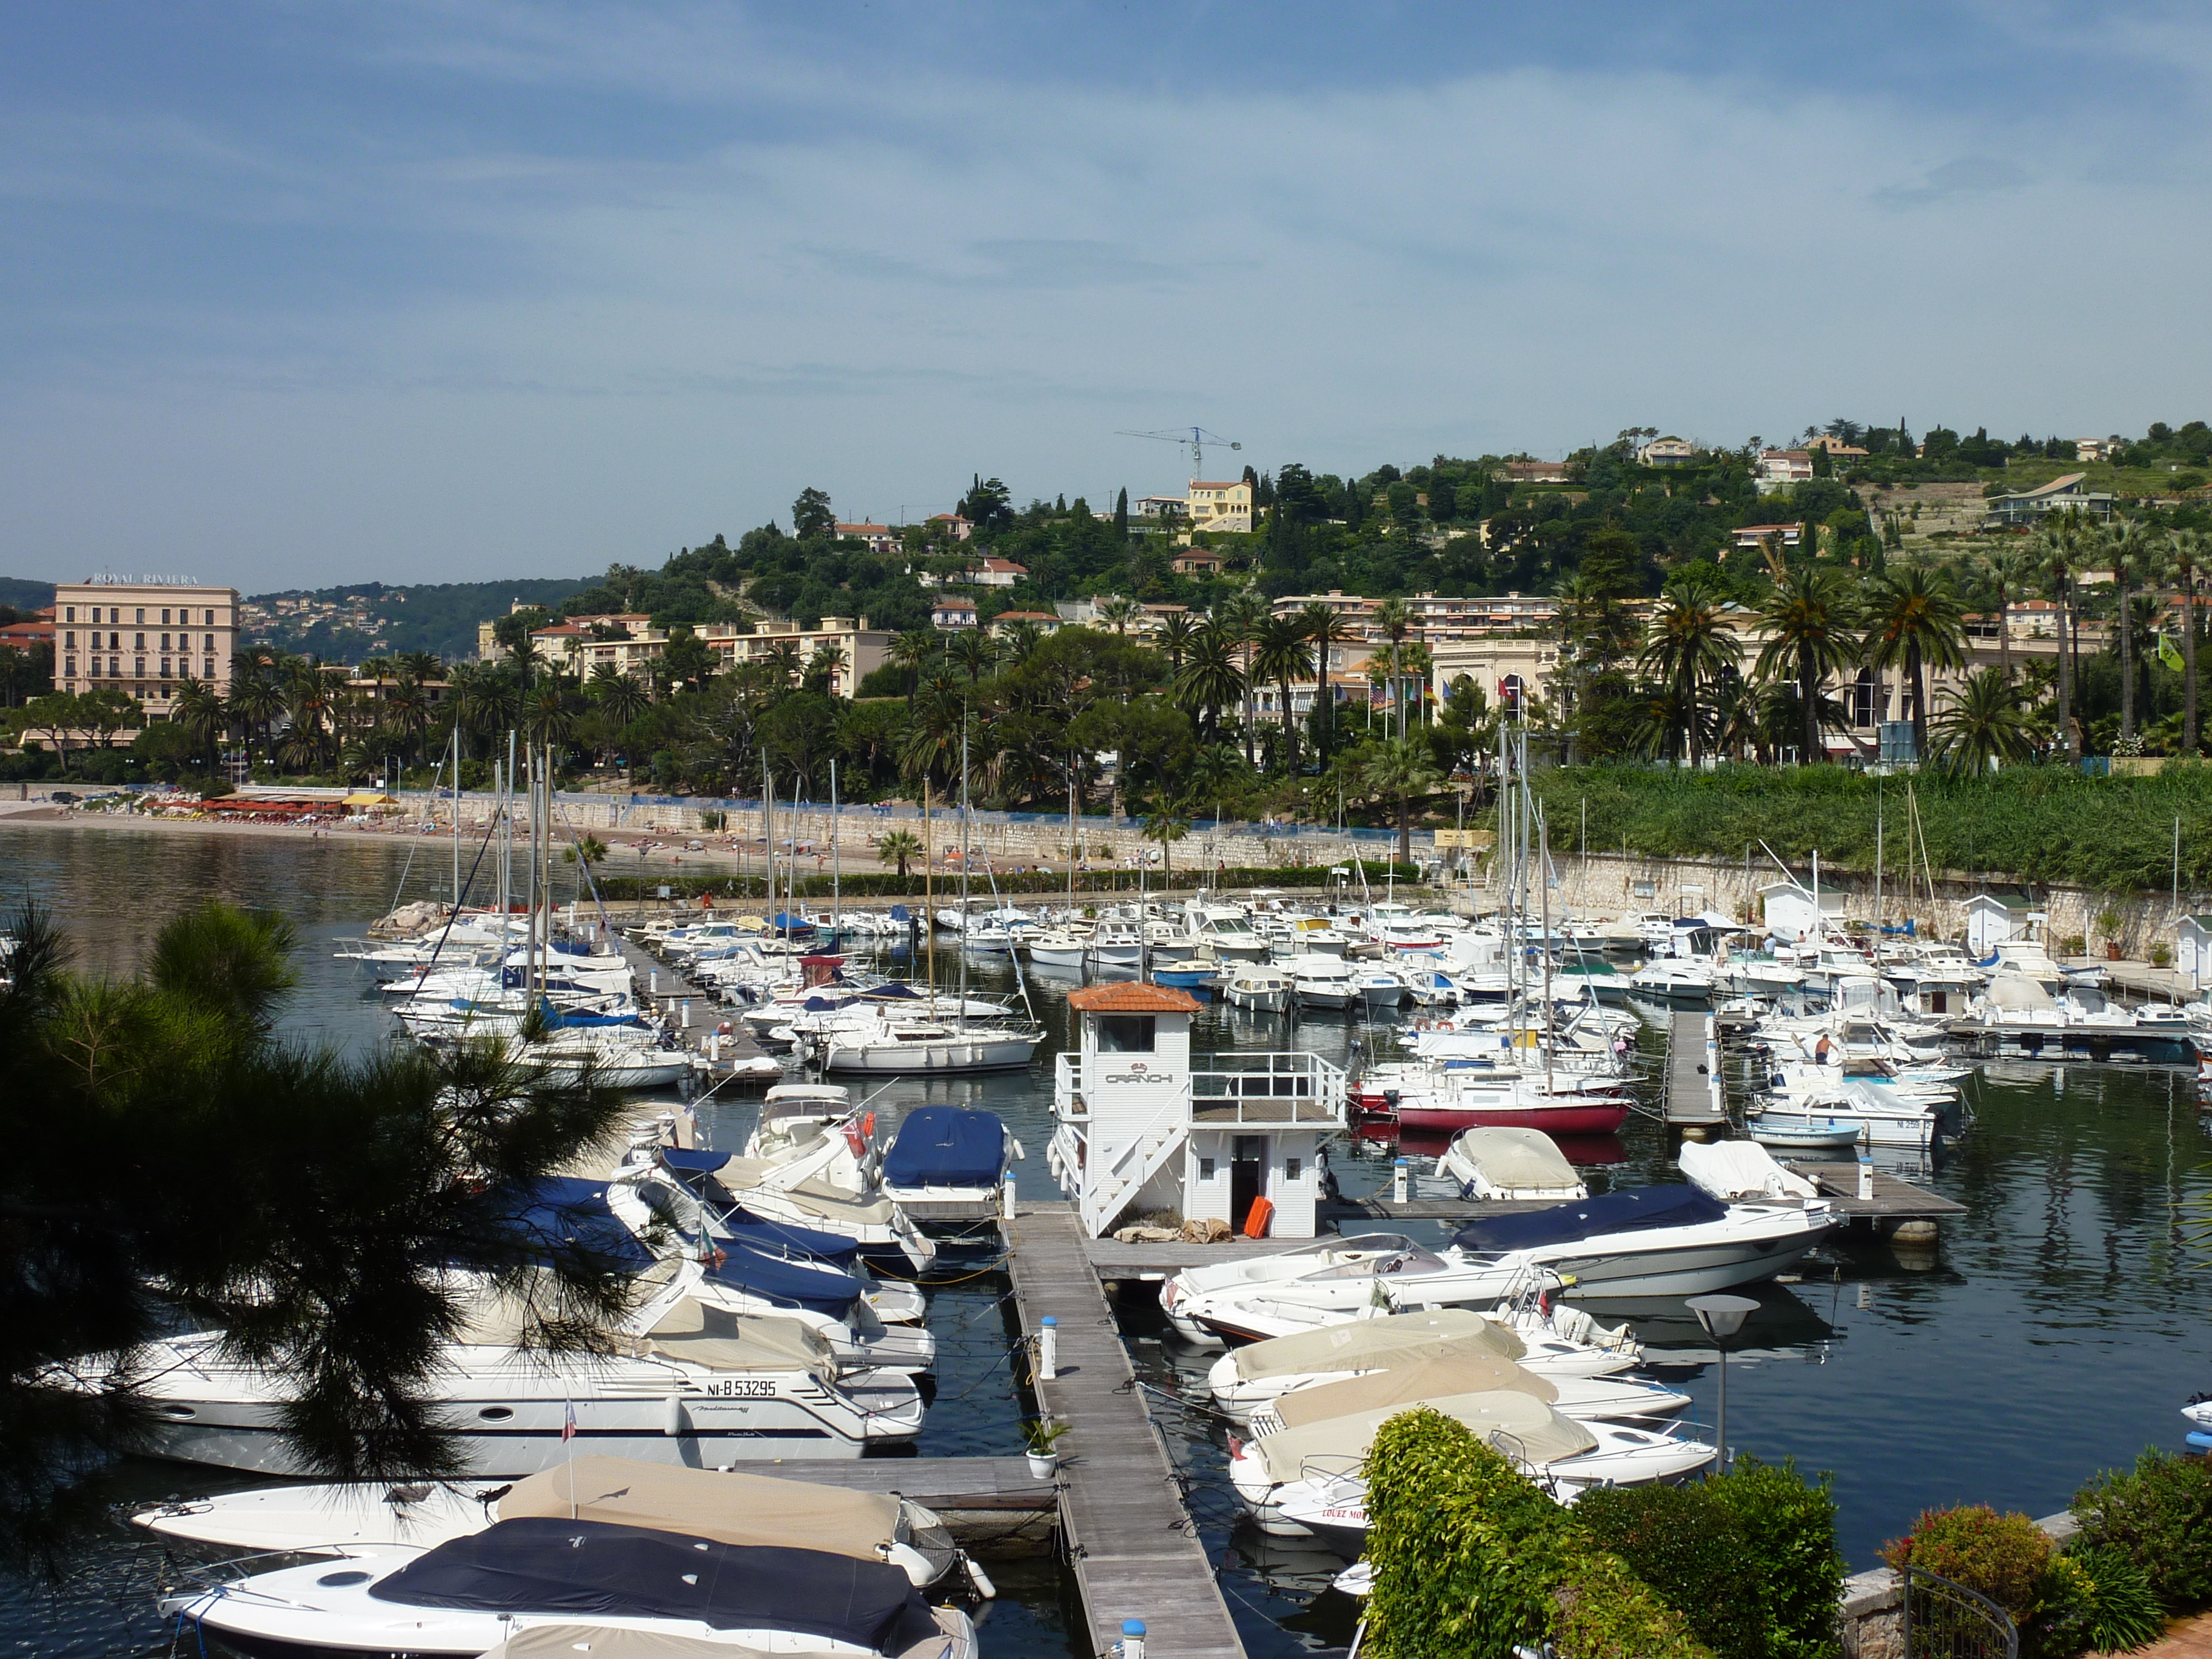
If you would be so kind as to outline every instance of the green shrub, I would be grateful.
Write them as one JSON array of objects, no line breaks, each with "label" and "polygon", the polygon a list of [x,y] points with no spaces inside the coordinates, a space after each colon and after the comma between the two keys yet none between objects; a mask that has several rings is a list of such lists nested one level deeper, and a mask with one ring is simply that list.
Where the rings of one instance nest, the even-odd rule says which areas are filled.
[{"label": "green shrub", "polygon": [[2179,1610],[2212,1601],[2212,1462],[2153,1449],[2144,1451],[2130,1473],[2108,1471],[2097,1475],[2075,1495],[2071,1509],[2082,1527],[2078,1549],[2112,1549],[2145,1573],[2153,1589],[2168,1607]]},{"label": "green shrub", "polygon": [[2039,1594],[2054,1552],[2053,1541],[2031,1518],[2016,1513],[2001,1514],[1985,1504],[1922,1512],[1907,1538],[1891,1541],[1880,1553],[1893,1569],[1910,1564],[1953,1581],[1991,1599],[2022,1627],[2033,1621],[2041,1607]]},{"label": "green shrub", "polygon": [[1832,1476],[1824,1474],[1809,1484],[1798,1472],[1793,1459],[1770,1465],[1747,1455],[1738,1457],[1728,1472],[1705,1483],[1717,1502],[1734,1516],[1767,1588],[1767,1651],[1771,1659],[1833,1659],[1840,1651],[1839,1600],[1848,1567],[1836,1543],[1836,1513]]},{"label": "green shrub", "polygon": [[1720,1659],[1764,1659],[1769,1651],[1766,1638],[1769,1593],[1763,1565],[1732,1511],[1719,1501],[1708,1483],[1670,1486],[1648,1486],[1589,1491],[1576,1504],[1576,1516],[1600,1546],[1620,1559],[1635,1576],[1684,1617],[1692,1631]]},{"label": "green shrub", "polygon": [[1377,1659],[1489,1659],[1550,1639],[1561,1659],[1707,1659],[1708,1653],[1683,1620],[1620,1560],[1597,1547],[1590,1533],[1458,1422],[1424,1407],[1394,1417],[1378,1431],[1365,1464],[1370,1524],[1366,1554],[1376,1577],[1368,1607],[1367,1650]]},{"label": "green shrub", "polygon": [[2100,1652],[2119,1652],[2142,1646],[2162,1635],[2166,1623],[2165,1610],[2148,1574],[2122,1552],[2108,1547],[2077,1547],[2060,1559],[2081,1582],[2087,1610],[2086,1635],[2087,1644]]}]

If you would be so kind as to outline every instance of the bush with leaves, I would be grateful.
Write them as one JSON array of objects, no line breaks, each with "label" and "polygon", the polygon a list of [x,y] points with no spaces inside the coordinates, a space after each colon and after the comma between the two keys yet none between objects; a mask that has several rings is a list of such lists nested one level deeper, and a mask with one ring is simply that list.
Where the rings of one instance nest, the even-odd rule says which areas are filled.
[{"label": "bush with leaves", "polygon": [[1968,1505],[1921,1513],[1907,1537],[1887,1543],[1879,1553],[1890,1566],[1900,1570],[1908,1564],[1947,1578],[1988,1597],[2023,1628],[2032,1622],[2041,1608],[2044,1582],[2056,1549],[2052,1540],[2028,1516],[2000,1512],[1986,1505]]},{"label": "bush with leaves", "polygon": [[2072,1510],[2081,1527],[2080,1547],[2113,1549],[2140,1568],[2166,1606],[2178,1611],[2212,1602],[2212,1461],[2147,1449],[2130,1472],[2106,1471],[2092,1480],[2074,1497]]},{"label": "bush with leaves", "polygon": [[1487,1659],[1549,1639],[1561,1659],[1634,1655],[1638,1659],[1706,1659],[1707,1652],[1680,1617],[1619,1559],[1598,1547],[1589,1532],[1457,1421],[1425,1407],[1390,1418],[1376,1432],[1365,1463],[1370,1526],[1365,1555],[1374,1571],[1366,1650],[1378,1659]]},{"label": "bush with leaves", "polygon": [[1705,1483],[1717,1504],[1733,1516],[1745,1541],[1747,1561],[1755,1562],[1766,1589],[1767,1652],[1771,1659],[1831,1659],[1840,1651],[1839,1601],[1848,1567],[1836,1541],[1836,1508],[1830,1474],[1809,1482],[1797,1472],[1794,1459],[1771,1465],[1741,1455],[1727,1472]]},{"label": "bush with leaves", "polygon": [[2119,1551],[2108,1547],[2077,1546],[2053,1559],[2041,1590],[2042,1607],[2034,1626],[2022,1632],[2027,1650],[2044,1659],[2058,1659],[2089,1650],[2102,1653],[2127,1651],[2158,1638],[2166,1626],[2165,1610],[2146,1573]]}]

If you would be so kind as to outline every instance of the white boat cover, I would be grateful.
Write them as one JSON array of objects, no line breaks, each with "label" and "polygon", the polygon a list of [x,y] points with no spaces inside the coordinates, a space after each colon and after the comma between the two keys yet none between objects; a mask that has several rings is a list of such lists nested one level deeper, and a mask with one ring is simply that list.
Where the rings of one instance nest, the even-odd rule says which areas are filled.
[{"label": "white boat cover", "polygon": [[1561,1188],[1583,1188],[1581,1181],[1549,1136],[1533,1127],[1474,1127],[1459,1134],[1453,1149],[1477,1170],[1482,1182],[1500,1196],[1511,1196],[1523,1191],[1548,1194]]},{"label": "white boat cover", "polygon": [[1555,1384],[1497,1356],[1485,1355],[1452,1358],[1425,1358],[1326,1384],[1295,1390],[1281,1396],[1273,1406],[1276,1415],[1287,1429],[1389,1407],[1403,1408],[1423,1401],[1468,1394],[1505,1391],[1528,1394],[1550,1405],[1559,1398]]},{"label": "white boat cover", "polygon": [[775,1316],[741,1316],[723,1310],[709,1309],[688,1296],[678,1300],[647,1332],[646,1346],[651,1352],[716,1370],[744,1372],[807,1370],[825,1385],[836,1378],[837,1368],[832,1349],[817,1330],[798,1321]]},{"label": "white boat cover", "polygon": [[1819,1194],[1813,1182],[1781,1168],[1764,1147],[1747,1140],[1730,1140],[1706,1143],[1685,1140],[1678,1157],[1678,1164],[1690,1182],[1711,1196],[1723,1201],[1763,1198],[1812,1198]]},{"label": "white boat cover", "polygon": [[[732,1642],[611,1626],[549,1622],[527,1626],[483,1656],[483,1659],[829,1659],[826,1654],[811,1650],[779,1650],[770,1656],[751,1647]],[[939,1656],[951,1650],[945,1644],[950,1631],[921,1643],[897,1659],[920,1659],[920,1656]],[[941,1627],[954,1615],[946,1610],[933,1612]]]},{"label": "white boat cover", "polygon": [[[1599,1443],[1586,1427],[1559,1414],[1549,1404],[1523,1392],[1491,1391],[1431,1399],[1422,1403],[1466,1425],[1481,1440],[1496,1445],[1531,1465],[1540,1465],[1595,1450]],[[1249,1447],[1268,1481],[1278,1484],[1306,1478],[1309,1474],[1354,1473],[1382,1424],[1409,1408],[1403,1403],[1288,1429],[1257,1438]]]},{"label": "white boat cover", "polygon": [[1254,1343],[1234,1350],[1231,1357],[1238,1379],[1244,1382],[1315,1372],[1372,1370],[1395,1357],[1435,1350],[1445,1343],[1468,1352],[1485,1351],[1516,1361],[1527,1351],[1517,1335],[1469,1309],[1447,1309],[1370,1319],[1358,1319]]},{"label": "white boat cover", "polygon": [[586,1520],[674,1532],[731,1544],[805,1548],[872,1562],[883,1560],[882,1547],[897,1542],[902,1503],[896,1497],[813,1484],[592,1455],[522,1479],[497,1501],[500,1519],[529,1516]]},{"label": "white boat cover", "polygon": [[2040,982],[2022,975],[1999,973],[1989,983],[1986,994],[1990,1005],[2000,1011],[2055,1011],[2056,1002]]}]

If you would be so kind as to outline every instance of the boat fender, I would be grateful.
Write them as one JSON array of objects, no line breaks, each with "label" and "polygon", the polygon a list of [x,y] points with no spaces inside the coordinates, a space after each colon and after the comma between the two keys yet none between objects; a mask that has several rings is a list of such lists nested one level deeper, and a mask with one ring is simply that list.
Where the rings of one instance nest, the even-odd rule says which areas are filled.
[{"label": "boat fender", "polygon": [[983,1600],[994,1600],[996,1595],[995,1587],[979,1564],[972,1558],[963,1553],[962,1561],[969,1579],[977,1595]]},{"label": "boat fender", "polygon": [[877,1116],[873,1111],[867,1111],[861,1121],[860,1133],[864,1140],[872,1141],[875,1133]]},{"label": "boat fender", "polygon": [[2188,1444],[2201,1451],[2212,1452],[2212,1433],[2202,1431],[2191,1431],[2186,1434],[2185,1440]]},{"label": "boat fender", "polygon": [[665,1398],[664,1407],[663,1432],[665,1436],[672,1437],[680,1436],[684,1431],[686,1413],[680,1395],[672,1395]]},{"label": "boat fender", "polygon": [[1456,1029],[1455,1021],[1447,1019],[1437,1023],[1436,1029],[1441,1032],[1449,1033],[1455,1032]]}]

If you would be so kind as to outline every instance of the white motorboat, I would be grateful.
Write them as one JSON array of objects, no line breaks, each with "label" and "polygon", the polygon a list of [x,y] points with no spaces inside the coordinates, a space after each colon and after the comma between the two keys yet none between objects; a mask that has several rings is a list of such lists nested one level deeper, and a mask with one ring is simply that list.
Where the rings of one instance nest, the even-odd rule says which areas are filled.
[{"label": "white motorboat", "polygon": [[1724,1203],[1765,1199],[1810,1199],[1819,1196],[1814,1182],[1781,1166],[1757,1143],[1745,1140],[1683,1141],[1676,1159],[1686,1179],[1707,1194]]},{"label": "white motorboat", "polygon": [[1039,933],[1030,939],[1026,946],[1028,958],[1033,964],[1042,967],[1079,969],[1091,946],[1087,941],[1070,933],[1056,930]]},{"label": "white motorboat", "polygon": [[1295,994],[1295,982],[1291,975],[1282,969],[1247,963],[1230,969],[1224,977],[1222,988],[1224,999],[1235,1006],[1255,1012],[1283,1012],[1291,1009]]},{"label": "white motorboat", "polygon": [[1011,1161],[1026,1158],[1022,1146],[997,1115],[988,1111],[941,1105],[926,1105],[909,1111],[900,1122],[892,1145],[883,1159],[880,1179],[883,1194],[897,1204],[999,1204]]},{"label": "white motorboat", "polygon": [[1572,1277],[1576,1297],[1674,1296],[1723,1290],[1759,1282],[1790,1267],[1843,1222],[1825,1200],[1771,1200],[1726,1204],[1689,1185],[1631,1188],[1544,1210],[1480,1218],[1455,1234],[1455,1252],[1469,1267],[1513,1264]]},{"label": "white motorboat", "polygon": [[[737,1317],[683,1297],[627,1345],[608,1353],[557,1355],[520,1346],[520,1325],[503,1306],[491,1306],[441,1354],[426,1384],[449,1428],[459,1471],[468,1478],[514,1478],[560,1464],[569,1449],[564,1430],[596,1450],[648,1462],[710,1468],[757,1457],[849,1458],[913,1440],[922,1429],[923,1403],[912,1376],[898,1372],[842,1372],[826,1340],[794,1319]],[[302,1474],[283,1432],[291,1390],[288,1379],[226,1358],[221,1332],[173,1337],[149,1349],[141,1387],[151,1413],[145,1446],[153,1456],[274,1474]],[[97,1388],[101,1373],[88,1368],[76,1373],[83,1386]]]},{"label": "white motorboat", "polygon": [[1359,996],[1352,968],[1341,957],[1318,953],[1295,956],[1278,965],[1291,976],[1297,1000],[1303,1006],[1331,1009],[1348,1008]]},{"label": "white motorboat", "polygon": [[450,1481],[376,1482],[258,1488],[172,1503],[132,1516],[134,1523],[174,1540],[265,1554],[385,1545],[427,1549],[517,1517],[552,1516],[644,1527],[732,1544],[782,1545],[825,1550],[858,1560],[889,1560],[923,1589],[957,1571],[965,1560],[933,1512],[902,1498],[727,1471],[697,1469],[586,1453],[503,1486],[483,1490]]},{"label": "white motorboat", "polygon": [[1491,1356],[1514,1362],[1532,1373],[1555,1377],[1612,1376],[1635,1364],[1638,1353],[1632,1348],[1604,1350],[1585,1344],[1571,1344],[1555,1331],[1531,1332],[1528,1340],[1505,1321],[1465,1309],[1448,1308],[1345,1321],[1233,1348],[1214,1362],[1206,1382],[1219,1408],[1232,1415],[1244,1414],[1285,1393],[1426,1360]]},{"label": "white motorboat", "polygon": [[1101,917],[1096,923],[1085,956],[1088,963],[1095,967],[1135,969],[1140,966],[1146,947],[1143,921],[1135,916],[1115,915]]},{"label": "white motorboat", "polygon": [[1395,1010],[1408,999],[1409,992],[1406,981],[1393,967],[1369,965],[1352,969],[1351,978],[1352,987],[1370,1013]]},{"label": "white motorboat", "polygon": [[[1589,1486],[1641,1484],[1680,1477],[1712,1462],[1714,1449],[1678,1432],[1577,1421],[1528,1393],[1498,1390],[1431,1399],[1420,1403],[1460,1421],[1561,1497],[1575,1495]],[[1364,1547],[1364,1488],[1356,1474],[1380,1425],[1407,1407],[1395,1404],[1261,1437],[1234,1448],[1228,1471],[1237,1494],[1262,1529],[1282,1536],[1314,1532],[1335,1546]],[[1316,1528],[1314,1518],[1293,1519],[1288,1509],[1308,1516],[1324,1506],[1344,1511],[1341,1521]]]},{"label": "white motorboat", "polygon": [[1511,1295],[1528,1276],[1522,1262],[1500,1259],[1471,1265],[1448,1259],[1400,1234],[1379,1233],[1324,1238],[1280,1253],[1187,1269],[1164,1282],[1160,1301],[1176,1332],[1195,1343],[1253,1340],[1283,1334],[1282,1325],[1302,1329],[1362,1309],[1491,1305]]},{"label": "white motorboat", "polygon": [[885,1018],[871,1026],[831,1030],[823,1039],[823,1064],[826,1071],[896,1075],[1011,1070],[1028,1066],[1044,1035],[1040,1029],[1027,1025],[968,1025],[916,1018]]},{"label": "white motorboat", "polygon": [[1407,1408],[1431,1400],[1474,1393],[1503,1390],[1528,1394],[1573,1420],[1595,1423],[1657,1421],[1687,1408],[1690,1396],[1656,1382],[1615,1377],[1545,1377],[1493,1354],[1413,1359],[1358,1376],[1287,1391],[1252,1408],[1246,1420],[1255,1437],[1385,1407]]},{"label": "white motorboat", "polygon": [[[544,1625],[586,1632],[568,1650],[651,1652],[655,1637],[697,1650],[726,1644],[733,1654],[791,1652],[878,1659],[922,1650],[950,1659],[975,1659],[973,1624],[957,1608],[932,1609],[900,1567],[806,1548],[726,1543],[672,1531],[553,1516],[513,1518],[424,1550],[401,1546],[363,1546],[163,1601],[162,1610],[201,1642],[258,1654],[406,1655],[414,1659],[508,1653]],[[589,1627],[574,1624],[580,1608],[588,1608]]]},{"label": "white motorboat", "polygon": [[1587,1199],[1588,1188],[1559,1152],[1556,1143],[1540,1130],[1525,1127],[1479,1126],[1462,1132],[1436,1164],[1434,1175],[1458,1182],[1462,1197],[1487,1200],[1550,1200]]},{"label": "white motorboat", "polygon": [[1714,984],[1713,970],[1707,963],[1692,958],[1656,958],[1629,977],[1629,991],[1634,996],[1661,1001],[1674,1006],[1692,1007],[1710,1005]]}]

